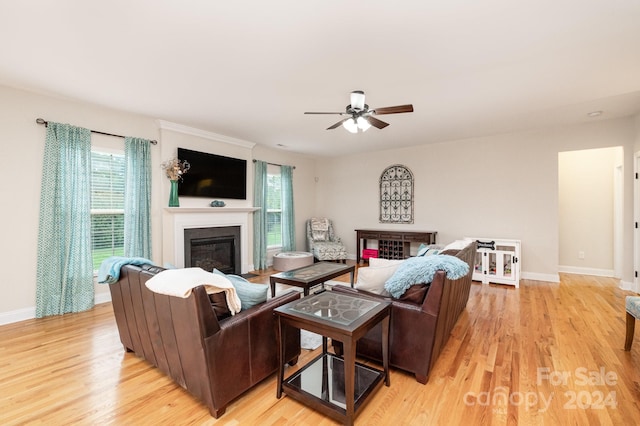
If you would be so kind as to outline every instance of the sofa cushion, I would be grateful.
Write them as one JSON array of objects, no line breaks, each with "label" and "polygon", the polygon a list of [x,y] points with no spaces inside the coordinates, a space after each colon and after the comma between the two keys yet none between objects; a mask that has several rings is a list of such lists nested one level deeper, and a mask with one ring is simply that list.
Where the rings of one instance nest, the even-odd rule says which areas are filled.
[{"label": "sofa cushion", "polygon": [[357,283],[353,286],[359,290],[364,290],[373,293],[385,296],[390,296],[389,292],[384,289],[384,284],[395,272],[399,266],[399,264],[388,264],[390,265],[374,267],[372,266],[358,268],[357,277]]},{"label": "sofa cushion", "polygon": [[406,260],[400,265],[396,271],[385,283],[384,287],[394,298],[400,298],[408,288],[415,284],[430,283],[437,270],[444,270],[448,278],[453,280],[464,277],[469,271],[469,267],[467,263],[456,257],[444,255],[434,255],[436,256],[417,257],[413,257]]},{"label": "sofa cushion", "polygon": [[268,285],[252,283],[240,276],[231,274],[226,274],[214,268],[213,273],[227,277],[232,283],[241,302],[241,310],[246,310],[267,300],[267,295],[269,287]]},{"label": "sofa cushion", "polygon": [[221,320],[230,316],[231,316],[231,312],[229,308],[227,303],[225,294],[222,292],[218,292],[220,293],[215,293],[209,294],[209,298],[211,303],[212,308],[218,320]]}]

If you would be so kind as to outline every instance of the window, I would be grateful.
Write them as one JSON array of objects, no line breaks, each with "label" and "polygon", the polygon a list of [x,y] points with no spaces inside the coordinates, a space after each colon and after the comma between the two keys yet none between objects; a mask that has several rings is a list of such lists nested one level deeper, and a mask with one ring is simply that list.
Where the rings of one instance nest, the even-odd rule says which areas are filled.
[{"label": "window", "polygon": [[124,154],[92,151],[91,178],[91,237],[93,264],[94,270],[98,270],[103,260],[111,256],[124,256],[124,175],[125,163]]},{"label": "window", "polygon": [[267,195],[266,199],[267,211],[267,248],[274,248],[282,246],[281,220],[282,212],[281,208],[282,204],[281,197],[281,182],[280,167],[269,165],[267,169]]}]

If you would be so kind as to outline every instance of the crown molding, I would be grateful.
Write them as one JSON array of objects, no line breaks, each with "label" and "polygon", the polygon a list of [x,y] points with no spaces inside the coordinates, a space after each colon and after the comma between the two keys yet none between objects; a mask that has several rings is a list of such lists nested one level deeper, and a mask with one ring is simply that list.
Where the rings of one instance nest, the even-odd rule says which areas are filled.
[{"label": "crown molding", "polygon": [[161,130],[167,130],[199,137],[215,141],[239,146],[244,148],[251,149],[256,145],[255,143],[207,131],[183,125],[180,124],[158,119],[157,121]]}]

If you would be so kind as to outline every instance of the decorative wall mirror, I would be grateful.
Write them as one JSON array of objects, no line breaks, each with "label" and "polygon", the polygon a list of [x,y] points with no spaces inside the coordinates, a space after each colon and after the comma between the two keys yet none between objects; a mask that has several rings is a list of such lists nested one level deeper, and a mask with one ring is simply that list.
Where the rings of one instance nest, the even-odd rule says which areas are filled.
[{"label": "decorative wall mirror", "polygon": [[414,223],[413,214],[413,203],[414,183],[413,174],[406,166],[400,165],[392,165],[384,170],[380,178],[380,223]]}]

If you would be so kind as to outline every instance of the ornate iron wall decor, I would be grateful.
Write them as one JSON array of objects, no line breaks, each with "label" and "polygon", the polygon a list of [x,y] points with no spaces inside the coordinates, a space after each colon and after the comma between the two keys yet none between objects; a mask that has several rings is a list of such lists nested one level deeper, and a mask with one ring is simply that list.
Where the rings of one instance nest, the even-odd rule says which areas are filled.
[{"label": "ornate iron wall decor", "polygon": [[384,170],[380,178],[380,223],[413,223],[413,203],[414,181],[412,172],[406,166],[400,165],[392,165]]}]

